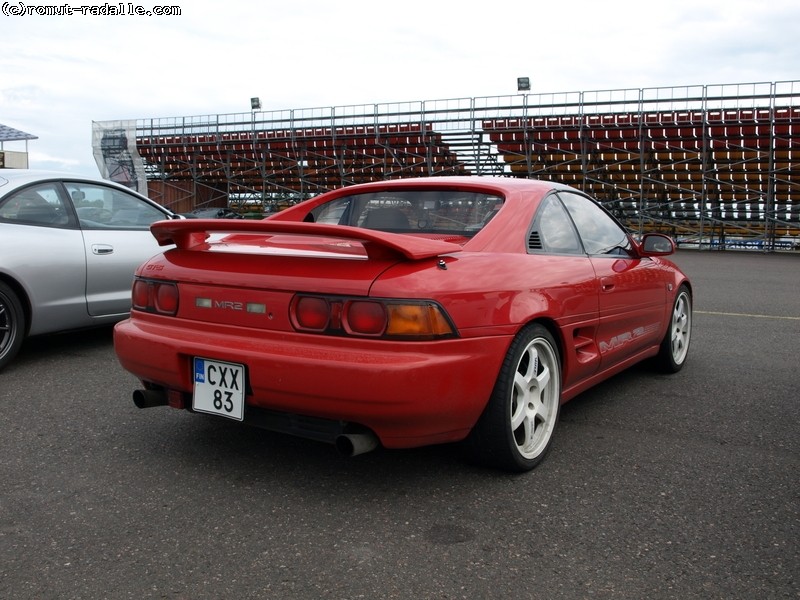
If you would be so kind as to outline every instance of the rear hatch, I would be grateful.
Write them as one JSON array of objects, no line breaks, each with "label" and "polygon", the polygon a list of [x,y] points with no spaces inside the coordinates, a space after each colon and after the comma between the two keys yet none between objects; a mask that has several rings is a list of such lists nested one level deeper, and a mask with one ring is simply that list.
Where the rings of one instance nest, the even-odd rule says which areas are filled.
[{"label": "rear hatch", "polygon": [[176,281],[179,286],[179,318],[262,329],[292,331],[289,315],[291,301],[297,292],[360,297],[369,296],[373,282],[388,269],[401,262],[428,261],[436,257],[460,251],[462,246],[444,241],[344,226],[294,222],[264,221],[183,220],[158,222],[150,228],[161,245],[176,244],[174,248],[144,264],[139,272],[140,276]]}]

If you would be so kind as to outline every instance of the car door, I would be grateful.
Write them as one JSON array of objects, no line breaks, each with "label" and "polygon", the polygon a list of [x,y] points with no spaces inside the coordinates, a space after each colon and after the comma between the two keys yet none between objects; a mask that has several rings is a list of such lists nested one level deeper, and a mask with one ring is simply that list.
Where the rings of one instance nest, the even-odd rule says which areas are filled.
[{"label": "car door", "polygon": [[576,193],[560,191],[558,194],[568,211],[579,233],[584,250],[591,261],[598,282],[599,298],[599,322],[597,330],[597,345],[601,355],[601,367],[606,368],[625,360],[645,348],[659,342],[663,333],[667,284],[666,274],[652,258],[640,258],[636,256],[627,233],[607,212],[591,199]]},{"label": "car door", "polygon": [[[597,279],[589,257],[585,254],[574,224],[564,206],[555,193],[543,198],[528,238],[528,250],[530,254],[545,254],[547,269],[559,273],[560,287],[567,292],[561,302],[563,306],[558,326],[563,330],[564,388],[568,388],[575,383],[584,380],[597,372],[601,365],[601,358],[595,341],[599,312]],[[533,275],[537,277],[546,264],[538,259]]]},{"label": "car door", "polygon": [[59,192],[59,183],[52,181],[31,185],[15,191],[0,199],[0,271],[19,283],[24,289],[31,308],[29,331],[31,335],[86,325],[88,320],[85,308],[85,263],[83,241],[74,216]]},{"label": "car door", "polygon": [[135,195],[113,187],[100,184],[65,180],[64,186],[74,206],[83,236],[86,265],[86,300],[89,314],[95,316],[129,313],[133,276],[137,267],[161,250],[148,228],[151,223],[168,218],[169,212]]}]

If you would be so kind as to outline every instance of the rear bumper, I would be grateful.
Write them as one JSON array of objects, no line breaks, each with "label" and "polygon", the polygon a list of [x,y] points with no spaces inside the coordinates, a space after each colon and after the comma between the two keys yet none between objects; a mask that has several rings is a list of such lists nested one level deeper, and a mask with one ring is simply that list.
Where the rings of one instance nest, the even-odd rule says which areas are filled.
[{"label": "rear bumper", "polygon": [[181,326],[172,319],[148,315],[124,320],[115,327],[115,350],[122,366],[143,381],[186,394],[192,391],[192,361],[195,356],[244,364],[247,372],[248,393],[246,398],[245,421],[249,407],[357,424],[372,430],[386,448],[401,448],[456,441],[464,438],[476,422],[488,400],[511,338],[506,336],[446,340],[431,342],[405,342],[355,339],[269,331],[205,324],[203,332]]}]

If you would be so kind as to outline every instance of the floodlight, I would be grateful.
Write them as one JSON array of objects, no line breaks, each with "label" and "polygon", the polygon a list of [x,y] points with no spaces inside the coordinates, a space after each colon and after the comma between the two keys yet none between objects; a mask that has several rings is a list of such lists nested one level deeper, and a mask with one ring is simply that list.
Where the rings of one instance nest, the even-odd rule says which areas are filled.
[{"label": "floodlight", "polygon": [[530,81],[528,77],[518,77],[517,80],[518,91],[530,91]]},{"label": "floodlight", "polygon": [[251,105],[251,110],[259,110],[261,109],[261,105],[260,98],[258,97],[253,97],[250,99]]}]

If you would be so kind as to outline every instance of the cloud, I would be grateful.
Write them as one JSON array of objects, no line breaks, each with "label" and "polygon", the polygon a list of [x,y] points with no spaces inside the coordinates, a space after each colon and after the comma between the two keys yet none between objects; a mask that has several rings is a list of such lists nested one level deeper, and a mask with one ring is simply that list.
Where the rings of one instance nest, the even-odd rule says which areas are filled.
[{"label": "cloud", "polygon": [[0,122],[40,137],[31,143],[31,166],[73,165],[79,171],[96,173],[91,146],[91,121],[248,112],[250,96],[260,96],[265,110],[276,110],[516,94],[516,77],[530,76],[535,93],[786,80],[796,79],[800,47],[792,43],[800,10],[791,0],[772,0],[767,9],[754,0],[677,0],[644,8],[638,0],[567,0],[557,3],[506,0],[501,7],[474,0],[451,1],[407,0],[399,5],[360,0],[337,2],[314,0],[297,3],[198,0],[181,6],[182,15],[167,17],[29,17],[3,18],[0,50]]}]

